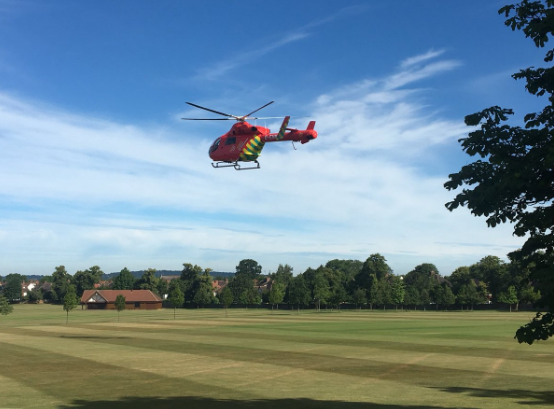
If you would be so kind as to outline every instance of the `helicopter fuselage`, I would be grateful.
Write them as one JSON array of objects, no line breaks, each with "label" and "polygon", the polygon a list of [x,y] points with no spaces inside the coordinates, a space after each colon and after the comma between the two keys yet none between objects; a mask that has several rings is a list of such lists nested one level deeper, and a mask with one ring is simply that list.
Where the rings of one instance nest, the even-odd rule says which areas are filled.
[{"label": "helicopter fuselage", "polygon": [[[216,139],[209,149],[209,156],[214,162],[220,162],[255,161],[266,143],[271,142],[289,141],[305,143],[313,139],[317,138],[317,132],[310,126],[305,130],[300,130],[290,129],[283,127],[279,133],[270,133],[270,129],[264,127],[252,125],[245,121],[235,123],[227,133]],[[286,128],[289,132],[283,132]]]}]

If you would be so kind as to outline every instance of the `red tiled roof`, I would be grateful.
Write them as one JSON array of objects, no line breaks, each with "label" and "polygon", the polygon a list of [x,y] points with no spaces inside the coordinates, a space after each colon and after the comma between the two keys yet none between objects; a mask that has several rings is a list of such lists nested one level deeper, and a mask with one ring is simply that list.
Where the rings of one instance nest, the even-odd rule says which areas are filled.
[{"label": "red tiled roof", "polygon": [[162,300],[156,295],[149,290],[85,290],[81,299],[81,303],[85,303],[96,293],[97,293],[108,302],[115,302],[116,298],[120,294],[124,296],[127,302],[161,302]]}]

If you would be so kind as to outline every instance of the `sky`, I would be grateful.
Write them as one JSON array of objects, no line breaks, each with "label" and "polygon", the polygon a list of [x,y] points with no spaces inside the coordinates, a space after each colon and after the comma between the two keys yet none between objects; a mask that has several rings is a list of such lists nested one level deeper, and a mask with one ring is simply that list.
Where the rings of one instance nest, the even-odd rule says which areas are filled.
[{"label": "sky", "polygon": [[[511,79],[511,74],[530,66],[541,66],[544,53],[520,32],[512,32],[497,11],[506,1],[380,0],[235,1],[121,0],[0,0],[0,274],[50,274],[61,264],[71,274],[98,264],[105,273],[150,268],[180,271],[184,262],[219,271],[234,271],[241,259],[255,259],[266,274],[275,271],[279,264],[290,264],[297,274],[333,259],[365,259],[376,252],[384,255],[395,274],[405,274],[421,263],[434,263],[443,276],[492,254],[501,258],[522,245],[524,238],[513,237],[510,224],[488,229],[484,218],[473,217],[465,207],[450,213],[444,205],[456,195],[443,187],[449,175],[475,160],[463,152],[458,141],[472,130],[464,125],[464,116],[494,105],[515,109],[514,124],[545,102],[525,93],[524,84]],[[314,119],[319,138],[295,148],[288,142],[267,144],[260,155],[260,170],[236,172],[233,168],[213,169],[207,151],[213,141],[228,130],[233,122],[181,121],[181,117],[217,117],[187,105],[186,101],[241,116],[271,101],[276,102],[258,113],[262,116],[292,116],[289,126],[303,129]],[[252,121],[278,131],[280,119]]]}]

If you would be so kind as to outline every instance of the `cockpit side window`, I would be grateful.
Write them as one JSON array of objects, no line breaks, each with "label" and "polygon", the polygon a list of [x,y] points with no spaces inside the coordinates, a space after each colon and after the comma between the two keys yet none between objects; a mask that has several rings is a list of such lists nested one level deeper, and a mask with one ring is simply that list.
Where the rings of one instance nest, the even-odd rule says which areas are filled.
[{"label": "cockpit side window", "polygon": [[234,136],[230,136],[226,138],[225,145],[232,145],[236,143],[236,137]]}]

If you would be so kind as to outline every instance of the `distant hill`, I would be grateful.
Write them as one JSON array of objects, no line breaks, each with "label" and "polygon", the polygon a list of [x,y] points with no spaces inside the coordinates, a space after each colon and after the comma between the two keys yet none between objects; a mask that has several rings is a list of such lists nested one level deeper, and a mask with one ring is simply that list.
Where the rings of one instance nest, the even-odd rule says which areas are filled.
[{"label": "distant hill", "polygon": [[[157,270],[155,274],[156,277],[167,276],[181,276],[181,270]],[[221,272],[213,271],[209,273],[213,277],[220,277],[229,278],[233,277],[236,273],[228,272]],[[112,279],[119,275],[119,272],[112,272],[114,273],[104,274],[102,278],[103,280],[107,280]],[[145,271],[144,269],[139,271],[130,271],[136,279],[141,278]]]},{"label": "distant hill", "polygon": [[[181,276],[181,270],[157,270],[155,275],[158,277],[163,276]],[[229,278],[234,277],[235,273],[229,272],[221,272],[213,271],[209,273],[213,278],[218,277]],[[45,276],[41,275],[25,275],[27,281],[40,281],[41,278]],[[114,279],[113,278],[119,275],[119,272],[112,272],[114,273],[105,274],[101,277],[104,280]],[[131,271],[134,277],[138,279],[144,274],[145,270],[138,271]]]}]

